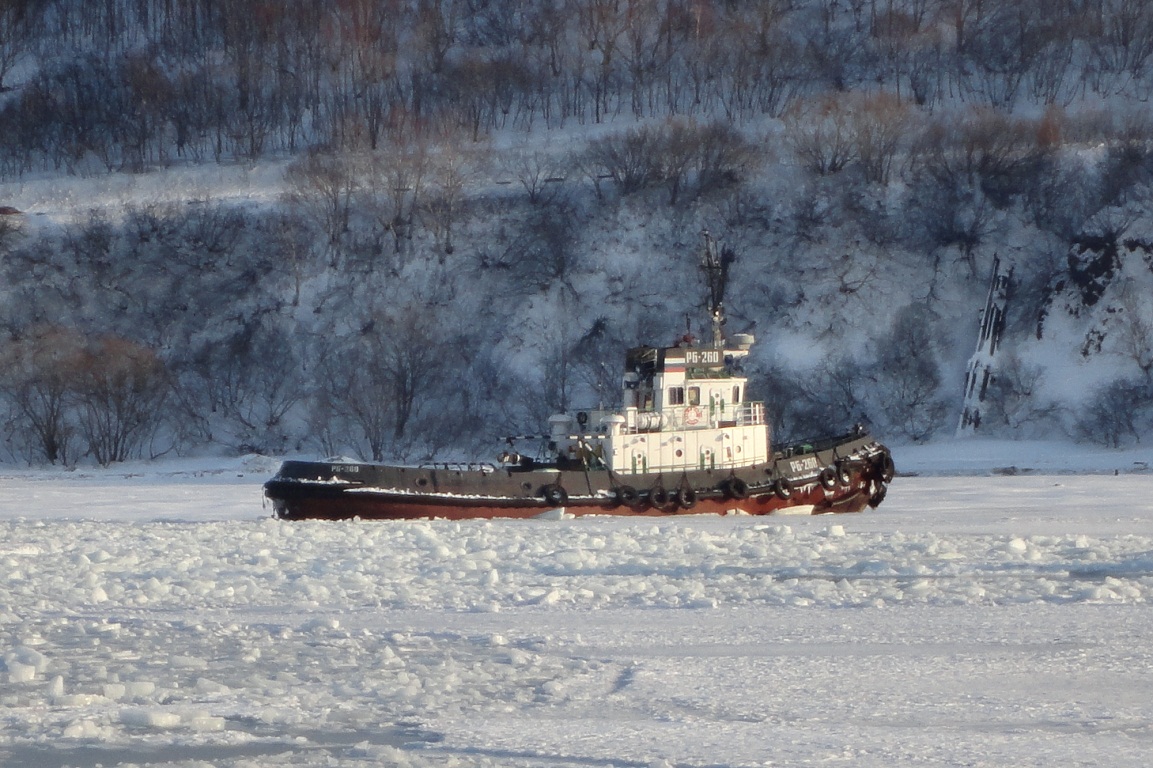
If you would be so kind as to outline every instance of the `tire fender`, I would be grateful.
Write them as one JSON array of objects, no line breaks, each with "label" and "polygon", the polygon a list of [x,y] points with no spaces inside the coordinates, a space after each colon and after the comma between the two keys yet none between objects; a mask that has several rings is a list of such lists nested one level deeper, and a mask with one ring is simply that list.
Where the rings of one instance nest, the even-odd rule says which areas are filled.
[{"label": "tire fender", "polygon": [[568,504],[568,495],[564,488],[558,483],[544,486],[541,490],[541,495],[548,504],[554,507],[562,507]]}]

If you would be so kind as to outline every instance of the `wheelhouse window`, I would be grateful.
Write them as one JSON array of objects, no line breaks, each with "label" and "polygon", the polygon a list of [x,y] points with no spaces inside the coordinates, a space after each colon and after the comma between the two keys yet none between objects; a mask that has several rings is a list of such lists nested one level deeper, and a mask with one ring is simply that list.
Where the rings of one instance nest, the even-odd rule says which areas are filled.
[{"label": "wheelhouse window", "polygon": [[693,406],[700,406],[700,388],[696,386],[688,387],[688,405]]},{"label": "wheelhouse window", "polygon": [[668,391],[668,405],[683,405],[685,401],[685,391],[683,387],[670,387]]},{"label": "wheelhouse window", "polygon": [[741,402],[741,390],[739,385],[734,385],[733,390],[732,401],[733,405]]}]

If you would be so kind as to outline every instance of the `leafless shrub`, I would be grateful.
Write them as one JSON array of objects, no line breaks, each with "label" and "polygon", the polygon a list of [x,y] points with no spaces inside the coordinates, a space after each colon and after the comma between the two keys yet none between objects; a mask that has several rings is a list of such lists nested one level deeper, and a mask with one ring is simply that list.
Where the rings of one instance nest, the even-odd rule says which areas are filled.
[{"label": "leafless shrub", "polygon": [[611,178],[622,195],[632,194],[664,180],[664,157],[665,143],[654,127],[642,126],[617,135],[609,136],[591,141],[586,154],[587,160],[593,168],[602,171]]},{"label": "leafless shrub", "polygon": [[1133,362],[1141,372],[1146,382],[1153,384],[1153,308],[1149,303],[1149,297],[1132,278],[1127,278],[1121,286],[1118,311],[1115,317],[1116,326],[1110,335],[1114,353]]},{"label": "leafless shrub", "polygon": [[535,205],[549,202],[554,199],[562,186],[569,169],[568,157],[558,157],[556,153],[545,150],[523,149],[506,154],[503,164],[504,172],[516,178],[527,194],[530,204]]},{"label": "leafless shrub", "polygon": [[395,254],[401,254],[404,243],[411,239],[416,215],[423,203],[432,168],[428,142],[421,135],[412,135],[383,142],[367,164],[363,194],[368,196],[366,203],[377,225],[392,235]]},{"label": "leafless shrub", "polygon": [[1148,381],[1118,379],[1100,389],[1089,399],[1074,422],[1074,434],[1081,439],[1114,448],[1139,441],[1143,432],[1148,429],[1151,416],[1150,407],[1153,398]]},{"label": "leafless shrub", "polygon": [[721,122],[701,124],[687,120],[672,120],[659,126],[647,125],[590,142],[585,159],[591,175],[610,177],[622,195],[634,194],[646,188],[662,184],[668,189],[670,205],[676,205],[687,189],[695,197],[739,180],[742,173],[759,161],[761,154],[739,131]]},{"label": "leafless shrub", "polygon": [[450,137],[436,144],[430,153],[422,209],[430,227],[439,244],[439,260],[443,265],[446,256],[453,254],[455,250],[454,231],[466,202],[467,187],[477,176],[482,157],[477,148],[466,149],[457,141]]},{"label": "leafless shrub", "polygon": [[946,116],[932,123],[922,135],[917,147],[915,167],[941,182],[957,186],[966,183],[979,186],[983,193],[997,206],[1006,207],[1014,195],[1024,190],[1027,181],[1049,149],[1041,140],[1040,125],[1033,121],[1013,118],[989,109],[973,109],[959,116]]},{"label": "leafless shrub", "polygon": [[984,417],[981,428],[995,434],[1000,431],[1019,438],[1034,432],[1043,433],[1052,427],[1058,412],[1056,404],[1044,398],[1042,391],[1044,372],[1042,368],[1022,360],[1020,356],[1012,351],[999,355],[983,401]]},{"label": "leafless shrub", "polygon": [[861,95],[855,102],[851,116],[850,131],[866,181],[881,184],[888,184],[894,161],[908,132],[910,121],[910,109],[894,95],[884,93]]},{"label": "leafless shrub", "polygon": [[76,395],[80,409],[79,422],[89,451],[97,462],[104,466],[134,457],[143,443],[151,437],[161,418],[161,409],[169,393],[170,383],[164,365],[153,351],[124,339],[106,336],[84,350],[77,372]]},{"label": "leafless shrub", "polygon": [[321,361],[317,409],[327,422],[347,425],[347,438],[354,441],[359,452],[375,461],[406,456],[420,439],[419,429],[412,429],[414,423],[439,393],[438,381],[449,361],[449,342],[428,326],[425,309],[415,302],[370,316],[358,335],[350,337]]},{"label": "leafless shrub", "polygon": [[855,143],[850,118],[850,111],[837,95],[828,95],[806,104],[799,104],[785,114],[786,134],[789,143],[805,167],[819,175],[827,175],[840,172],[857,158],[858,148]]},{"label": "leafless shrub", "polygon": [[877,342],[877,350],[871,378],[876,383],[875,394],[878,404],[872,411],[874,421],[882,423],[888,431],[919,442],[928,439],[944,425],[948,411],[947,402],[942,398],[940,368],[937,358],[938,338],[934,333],[931,313],[925,304],[913,304],[899,311],[889,332]]},{"label": "leafless shrub", "polygon": [[334,263],[338,251],[337,247],[349,227],[353,197],[359,187],[358,177],[351,158],[346,155],[312,150],[289,165],[286,171],[287,199],[303,215],[313,220],[325,235],[330,253]]},{"label": "leafless shrub", "polygon": [[52,463],[68,464],[76,459],[77,424],[72,408],[77,372],[84,356],[84,340],[76,331],[56,326],[41,326],[29,329],[0,348],[0,390],[9,405],[9,431],[20,444],[19,451],[31,459],[40,459]]}]

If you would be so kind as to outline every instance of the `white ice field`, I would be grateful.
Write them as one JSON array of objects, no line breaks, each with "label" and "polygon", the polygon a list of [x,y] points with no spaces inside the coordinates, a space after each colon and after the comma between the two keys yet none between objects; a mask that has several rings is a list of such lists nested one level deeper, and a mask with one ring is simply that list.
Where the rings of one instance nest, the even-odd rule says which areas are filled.
[{"label": "white ice field", "polygon": [[574,766],[1145,766],[1153,764],[1153,503],[1153,451],[1115,453],[1064,446],[964,442],[896,451],[899,475],[881,509],[851,516],[641,519],[593,518],[517,522],[285,523],[271,519],[259,489],[276,465],[268,459],[147,464],[103,470],[48,471],[0,470],[0,766]]}]

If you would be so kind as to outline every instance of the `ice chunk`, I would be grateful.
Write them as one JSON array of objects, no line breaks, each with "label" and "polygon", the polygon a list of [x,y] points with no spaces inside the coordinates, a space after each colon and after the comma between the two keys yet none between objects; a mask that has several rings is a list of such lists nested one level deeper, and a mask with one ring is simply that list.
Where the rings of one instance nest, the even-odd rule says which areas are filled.
[{"label": "ice chunk", "polygon": [[128,726],[145,728],[168,729],[181,725],[181,717],[178,713],[161,708],[135,708],[122,711],[120,715],[121,722]]},{"label": "ice chunk", "polygon": [[196,657],[185,655],[175,654],[169,657],[169,662],[171,666],[177,668],[202,670],[207,669],[208,665],[206,660]]},{"label": "ice chunk", "polygon": [[213,694],[220,693],[228,693],[231,689],[226,685],[203,677],[197,679],[195,684],[196,690],[205,693]]},{"label": "ice chunk", "polygon": [[135,681],[125,684],[125,693],[131,697],[146,697],[152,695],[156,689],[155,683],[150,681]]},{"label": "ice chunk", "polygon": [[29,664],[25,664],[15,661],[11,661],[7,664],[9,682],[13,684],[24,683],[34,680],[36,675],[36,667]]},{"label": "ice chunk", "polygon": [[101,730],[95,723],[90,720],[82,720],[73,722],[66,726],[63,732],[63,737],[67,739],[97,739],[101,734]]},{"label": "ice chunk", "polygon": [[205,732],[216,732],[225,730],[225,719],[222,717],[213,716],[206,713],[197,712],[184,715],[182,721],[185,726],[194,731]]}]

